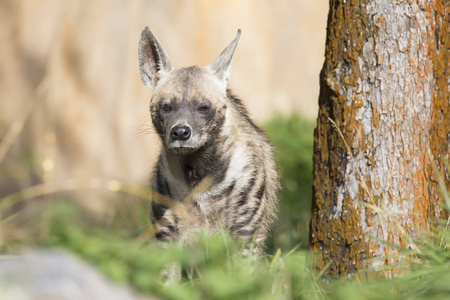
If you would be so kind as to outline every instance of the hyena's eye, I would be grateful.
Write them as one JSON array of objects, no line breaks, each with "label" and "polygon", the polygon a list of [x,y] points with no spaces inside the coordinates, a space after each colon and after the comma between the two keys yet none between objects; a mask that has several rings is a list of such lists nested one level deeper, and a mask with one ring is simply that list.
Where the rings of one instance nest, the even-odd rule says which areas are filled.
[{"label": "hyena's eye", "polygon": [[166,106],[165,104],[162,108],[165,112],[169,112],[173,109],[172,108],[171,106],[166,104]]},{"label": "hyena's eye", "polygon": [[207,106],[200,106],[197,110],[200,112],[208,112],[209,111],[209,107]]}]

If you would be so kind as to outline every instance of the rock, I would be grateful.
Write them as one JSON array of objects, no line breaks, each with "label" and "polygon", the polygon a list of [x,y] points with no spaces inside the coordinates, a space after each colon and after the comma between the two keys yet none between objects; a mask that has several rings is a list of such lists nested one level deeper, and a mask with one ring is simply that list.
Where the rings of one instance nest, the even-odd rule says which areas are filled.
[{"label": "rock", "polygon": [[61,251],[51,250],[35,250],[20,255],[0,256],[0,299],[7,300],[57,300],[87,300],[91,299],[126,300],[134,300],[155,299],[157,298],[144,297],[137,294],[127,287],[117,285],[109,280],[93,267],[80,259],[72,255]]}]

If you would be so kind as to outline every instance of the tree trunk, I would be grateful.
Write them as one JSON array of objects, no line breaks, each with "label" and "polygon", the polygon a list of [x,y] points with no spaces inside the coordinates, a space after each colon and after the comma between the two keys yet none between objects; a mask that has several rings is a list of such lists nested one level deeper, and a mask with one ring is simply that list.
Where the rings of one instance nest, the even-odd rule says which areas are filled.
[{"label": "tree trunk", "polygon": [[449,188],[449,175],[445,170],[444,162],[449,160],[450,128],[449,96],[450,90],[450,4],[448,0],[416,0],[402,1],[380,0],[330,0],[325,60],[320,79],[319,115],[315,132],[313,200],[310,234],[310,247],[318,253],[317,268],[323,268],[331,262],[328,272],[334,275],[347,274],[369,266],[376,267],[395,261],[381,258],[394,253],[394,248],[386,245],[383,241],[407,248],[413,247],[402,232],[414,237],[420,230],[429,230],[436,220],[446,216],[446,211],[442,207],[443,197],[439,190],[438,177]]}]

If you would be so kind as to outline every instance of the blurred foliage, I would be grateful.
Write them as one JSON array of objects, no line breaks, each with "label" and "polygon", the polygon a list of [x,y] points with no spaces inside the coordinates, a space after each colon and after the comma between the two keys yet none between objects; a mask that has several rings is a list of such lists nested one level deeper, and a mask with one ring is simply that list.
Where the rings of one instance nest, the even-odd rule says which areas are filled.
[{"label": "blurred foliage", "polygon": [[312,171],[313,141],[313,133],[315,125],[313,121],[306,120],[298,115],[292,115],[288,117],[278,115],[264,126],[265,129],[276,149],[276,154],[278,165],[282,179],[282,189],[280,195],[280,200],[277,214],[278,218],[277,226],[274,230],[272,237],[268,242],[268,247],[272,250],[278,248],[285,250],[291,249],[300,243],[301,248],[306,248],[308,243],[308,237],[312,196]]},{"label": "blurred foliage", "polygon": [[[114,281],[127,284],[141,292],[159,296],[164,299],[346,299],[448,299],[450,292],[450,251],[447,247],[450,242],[450,233],[446,224],[440,224],[438,228],[432,235],[428,232],[413,240],[417,249],[401,249],[401,254],[406,258],[395,267],[403,270],[404,276],[387,279],[375,276],[371,270],[340,279],[324,277],[311,267],[312,253],[302,249],[293,249],[287,254],[279,250],[273,255],[269,255],[258,260],[242,256],[242,245],[233,240],[224,232],[216,236],[198,236],[198,242],[195,246],[187,248],[175,246],[164,249],[145,238],[145,232],[151,228],[142,227],[140,232],[127,233],[109,229],[118,225],[126,219],[114,218],[113,224],[102,224],[69,201],[58,200],[49,206],[51,218],[46,238],[40,241],[37,245],[62,248],[73,252],[92,263]],[[164,267],[174,262],[180,263],[185,273],[181,280],[168,287],[159,276]]]},{"label": "blurred foliage", "polygon": [[[52,212],[50,231],[46,239],[42,241],[42,245],[66,249],[79,255],[93,264],[115,281],[132,285],[137,290],[158,295],[166,299],[286,299],[291,298],[292,293],[296,293],[300,298],[311,299],[311,295],[320,293],[312,272],[307,269],[307,253],[303,251],[293,251],[285,255],[278,252],[274,257],[268,256],[258,261],[253,257],[242,257],[243,245],[235,241],[224,232],[216,236],[204,236],[199,233],[197,245],[187,248],[176,246],[163,249],[150,240],[141,237],[144,230],[136,236],[129,236],[110,231],[99,224],[93,226],[92,218],[69,202],[57,200],[49,208]],[[162,269],[174,262],[180,263],[184,271],[184,278],[170,287],[166,286],[160,276]],[[295,281],[295,286],[286,284]]]}]

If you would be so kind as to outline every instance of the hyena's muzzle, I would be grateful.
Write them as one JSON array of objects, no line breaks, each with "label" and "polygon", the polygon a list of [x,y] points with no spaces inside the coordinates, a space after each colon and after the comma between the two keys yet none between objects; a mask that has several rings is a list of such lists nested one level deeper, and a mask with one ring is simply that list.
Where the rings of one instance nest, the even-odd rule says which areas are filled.
[{"label": "hyena's muzzle", "polygon": [[172,142],[178,141],[181,143],[189,139],[191,135],[191,127],[188,125],[176,125],[171,129],[170,133],[170,137]]},{"label": "hyena's muzzle", "polygon": [[164,133],[163,132],[165,146],[177,153],[182,154],[186,154],[194,151],[203,146],[206,142],[212,138],[211,133],[211,129],[217,125],[217,119],[215,118],[216,112],[209,101],[203,101],[199,103],[196,101],[193,102],[185,100],[178,103],[174,101],[169,104],[162,104],[158,113],[158,120],[163,123]]},{"label": "hyena's muzzle", "polygon": [[174,125],[168,128],[166,132],[166,144],[168,148],[173,150],[178,153],[185,153],[193,151],[199,147],[199,132],[193,132],[191,125],[185,121],[179,121]]}]

